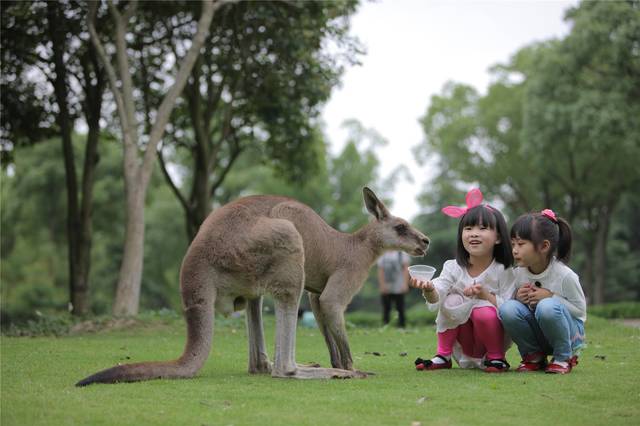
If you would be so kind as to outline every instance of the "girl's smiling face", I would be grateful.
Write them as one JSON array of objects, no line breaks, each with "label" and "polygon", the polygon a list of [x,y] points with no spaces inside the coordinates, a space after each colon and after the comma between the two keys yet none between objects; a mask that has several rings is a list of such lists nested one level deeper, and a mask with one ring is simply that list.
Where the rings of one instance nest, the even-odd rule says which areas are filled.
[{"label": "girl's smiling face", "polygon": [[482,258],[488,256],[493,256],[494,246],[499,243],[498,236],[496,230],[482,224],[477,224],[479,225],[465,226],[462,230],[462,242],[465,249],[471,258]]}]

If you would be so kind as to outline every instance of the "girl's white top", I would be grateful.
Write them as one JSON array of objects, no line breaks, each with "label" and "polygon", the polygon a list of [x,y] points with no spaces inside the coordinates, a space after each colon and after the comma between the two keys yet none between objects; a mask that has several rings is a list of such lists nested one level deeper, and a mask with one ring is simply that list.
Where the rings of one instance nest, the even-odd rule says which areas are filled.
[{"label": "girl's white top", "polygon": [[444,265],[442,272],[433,282],[435,289],[438,293],[439,301],[433,304],[427,301],[428,308],[432,311],[438,310],[436,321],[437,332],[443,332],[468,322],[473,307],[494,306],[491,302],[473,297],[471,298],[463,295],[463,290],[475,283],[484,285],[489,291],[495,295],[498,307],[507,300],[512,298],[514,293],[514,276],[513,267],[506,268],[494,260],[479,276],[471,277],[465,268],[459,266],[456,260],[447,260]]},{"label": "girl's white top", "polygon": [[518,267],[514,269],[515,275],[515,291],[526,283],[530,283],[535,284],[536,281],[540,283],[542,288],[548,289],[553,293],[553,297],[560,301],[566,306],[573,317],[585,322],[587,317],[586,304],[586,300],[577,274],[562,262],[553,257],[547,268],[541,274],[534,274],[529,271],[527,267]]}]

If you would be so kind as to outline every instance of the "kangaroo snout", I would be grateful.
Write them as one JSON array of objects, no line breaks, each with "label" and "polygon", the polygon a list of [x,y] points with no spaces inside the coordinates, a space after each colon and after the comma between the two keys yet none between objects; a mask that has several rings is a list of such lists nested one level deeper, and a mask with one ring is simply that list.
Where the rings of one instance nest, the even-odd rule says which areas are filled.
[{"label": "kangaroo snout", "polygon": [[418,256],[423,256],[427,254],[427,250],[429,250],[429,242],[430,244],[429,238],[423,235],[420,239],[420,246],[416,251]]},{"label": "kangaroo snout", "polygon": [[412,253],[409,253],[413,256],[422,256],[426,255],[430,242],[429,238],[421,234],[418,239],[418,247],[416,247]]},{"label": "kangaroo snout", "polygon": [[424,245],[424,251],[426,252],[430,244],[430,242],[429,238],[425,236],[426,237],[422,238],[422,241]]}]

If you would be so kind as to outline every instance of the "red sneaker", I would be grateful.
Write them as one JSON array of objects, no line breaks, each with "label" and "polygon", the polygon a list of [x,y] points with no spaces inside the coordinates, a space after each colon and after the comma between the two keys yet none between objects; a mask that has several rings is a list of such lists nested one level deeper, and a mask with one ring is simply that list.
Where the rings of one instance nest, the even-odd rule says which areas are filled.
[{"label": "red sneaker", "polygon": [[448,360],[444,357],[440,355],[435,356],[446,362],[443,363],[435,363],[430,360],[424,360],[421,358],[417,358],[415,361],[416,370],[420,371],[425,370],[452,369],[452,363],[450,359]]},{"label": "red sneaker", "polygon": [[575,355],[570,358],[569,362],[572,367],[575,367],[578,363],[578,357],[579,356]]},{"label": "red sneaker", "polygon": [[528,372],[539,371],[544,370],[547,365],[546,358],[545,354],[538,352],[525,355],[522,359],[520,364],[516,370],[518,372]]},{"label": "red sneaker", "polygon": [[574,356],[567,360],[567,365],[566,367],[562,365],[556,363],[552,361],[545,369],[545,373],[552,374],[567,374],[571,372],[572,368],[578,364],[578,356]]}]

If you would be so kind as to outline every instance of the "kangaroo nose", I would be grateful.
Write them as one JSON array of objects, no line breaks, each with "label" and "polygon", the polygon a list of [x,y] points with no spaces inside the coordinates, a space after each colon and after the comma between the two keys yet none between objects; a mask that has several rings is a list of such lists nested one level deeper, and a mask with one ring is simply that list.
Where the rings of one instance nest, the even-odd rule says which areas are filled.
[{"label": "kangaroo nose", "polygon": [[425,245],[426,246],[428,247],[430,243],[430,242],[429,238],[426,237],[422,239],[422,241]]}]

